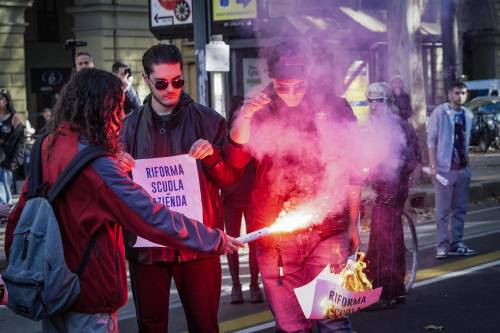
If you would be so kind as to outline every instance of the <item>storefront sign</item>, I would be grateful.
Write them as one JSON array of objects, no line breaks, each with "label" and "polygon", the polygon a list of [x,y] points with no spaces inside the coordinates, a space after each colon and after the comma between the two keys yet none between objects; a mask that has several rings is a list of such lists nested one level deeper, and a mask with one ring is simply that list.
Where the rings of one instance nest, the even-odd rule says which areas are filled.
[{"label": "storefront sign", "polygon": [[242,60],[243,66],[243,71],[244,93],[245,95],[249,93],[253,88],[260,85],[264,85],[270,82],[270,79],[268,75],[267,63],[265,59],[253,58],[245,58]]},{"label": "storefront sign", "polygon": [[58,92],[63,85],[68,82],[71,74],[71,69],[67,68],[48,68],[42,69],[36,68],[31,70],[31,82],[32,80],[31,90],[33,93],[46,92]]},{"label": "storefront sign", "polygon": [[213,21],[217,22],[220,21],[238,20],[247,19],[255,19],[257,16],[257,0],[212,0],[213,17]]},{"label": "storefront sign", "polygon": [[150,12],[151,26],[154,27],[167,26],[171,26],[187,24],[192,23],[192,0],[150,0]]},{"label": "storefront sign", "polygon": [[[190,218],[201,221],[203,217],[201,196],[197,165],[195,159],[186,154],[162,158],[142,159],[137,160],[132,173],[134,181],[146,190],[156,202],[165,206],[172,210],[183,214]],[[162,246],[157,244],[150,242],[138,236],[134,247],[149,247]]]}]

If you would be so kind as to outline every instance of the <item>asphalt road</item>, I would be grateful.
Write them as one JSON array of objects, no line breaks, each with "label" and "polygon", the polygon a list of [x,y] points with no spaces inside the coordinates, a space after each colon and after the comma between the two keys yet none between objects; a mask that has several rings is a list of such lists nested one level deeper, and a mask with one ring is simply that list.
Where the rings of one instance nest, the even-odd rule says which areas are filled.
[{"label": "asphalt road", "polygon": [[[462,333],[469,332],[500,332],[500,282],[500,204],[493,200],[479,205],[471,206],[467,219],[465,237],[466,243],[481,253],[475,257],[440,260],[434,259],[434,222],[425,219],[417,218],[417,232],[419,236],[419,270],[415,287],[408,296],[406,304],[389,311],[366,313],[357,313],[352,316],[353,326],[356,332],[431,332],[432,325],[444,332]],[[274,325],[271,314],[265,304],[251,304],[247,302],[240,305],[229,305],[229,295],[231,284],[226,262],[223,257],[223,289],[219,315],[221,332],[274,332]],[[28,333],[41,331],[41,325],[14,315],[7,309],[0,307],[0,333]],[[187,327],[182,308],[174,288],[171,299],[169,332],[185,332]],[[137,332],[133,302],[130,298],[128,304],[120,310],[120,333]],[[248,290],[248,255],[242,254],[242,282]],[[247,289],[244,297],[249,298]]]}]

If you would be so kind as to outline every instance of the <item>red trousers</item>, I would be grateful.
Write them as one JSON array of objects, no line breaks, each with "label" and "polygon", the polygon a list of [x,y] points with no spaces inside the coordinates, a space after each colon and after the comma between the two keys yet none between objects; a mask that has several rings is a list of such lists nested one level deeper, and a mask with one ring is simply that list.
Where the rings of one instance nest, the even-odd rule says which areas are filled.
[{"label": "red trousers", "polygon": [[164,333],[168,332],[169,299],[171,280],[173,276],[182,303],[187,321],[189,332],[219,333],[217,317],[221,291],[221,272],[220,257],[212,257],[194,261],[177,263],[169,262],[146,265],[134,263],[129,264],[130,274],[139,329],[139,333]]}]

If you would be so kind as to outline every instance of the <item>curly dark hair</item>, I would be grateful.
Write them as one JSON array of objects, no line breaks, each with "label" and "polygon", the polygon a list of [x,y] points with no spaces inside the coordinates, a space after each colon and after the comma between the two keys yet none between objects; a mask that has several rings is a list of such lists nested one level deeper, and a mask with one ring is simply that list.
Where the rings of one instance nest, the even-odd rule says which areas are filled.
[{"label": "curly dark hair", "polygon": [[81,137],[87,140],[91,144],[101,146],[108,149],[113,152],[118,152],[118,136],[124,114],[123,109],[124,92],[121,80],[111,73],[97,69],[90,68],[82,70],[73,76],[69,82],[63,87],[61,94],[54,108],[51,119],[48,125],[49,132],[54,133],[59,126],[65,122],[69,123],[75,127]]}]

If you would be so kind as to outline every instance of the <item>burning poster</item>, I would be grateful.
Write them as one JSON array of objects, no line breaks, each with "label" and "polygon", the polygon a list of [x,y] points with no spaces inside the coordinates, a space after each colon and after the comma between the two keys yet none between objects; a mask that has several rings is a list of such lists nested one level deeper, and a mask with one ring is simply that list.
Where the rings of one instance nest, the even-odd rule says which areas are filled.
[{"label": "burning poster", "polygon": [[[134,181],[145,189],[152,198],[158,203],[162,204],[172,210],[183,214],[198,221],[202,221],[203,216],[200,187],[197,167],[195,159],[186,154],[168,157],[147,159],[138,159],[132,171]],[[139,237],[133,247],[159,247],[162,246]]]},{"label": "burning poster", "polygon": [[379,299],[383,288],[372,289],[371,283],[367,279],[362,271],[365,266],[363,262],[364,254],[360,253],[360,258],[355,262],[349,258],[347,265],[340,274],[332,274],[329,265],[311,282],[299,288],[294,289],[296,296],[304,314],[309,319],[339,319],[376,303]]}]

